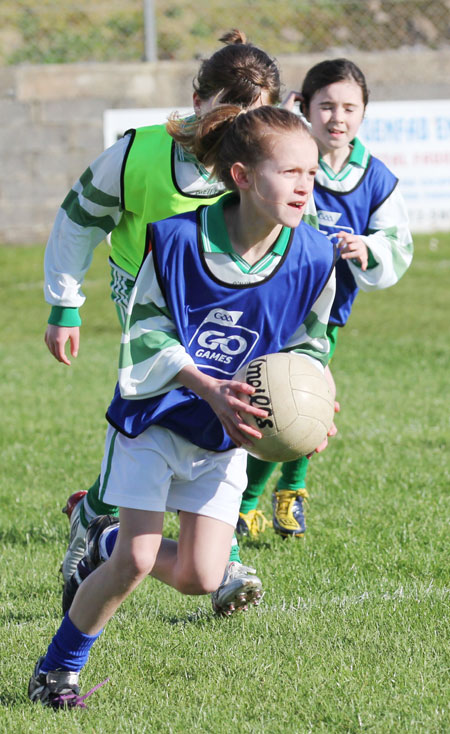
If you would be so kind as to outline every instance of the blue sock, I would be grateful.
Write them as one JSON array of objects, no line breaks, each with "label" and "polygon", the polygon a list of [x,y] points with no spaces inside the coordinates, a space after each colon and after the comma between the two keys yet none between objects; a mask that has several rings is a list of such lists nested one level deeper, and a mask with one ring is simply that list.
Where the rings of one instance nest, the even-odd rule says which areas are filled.
[{"label": "blue sock", "polygon": [[102,631],[95,635],[88,635],[81,632],[72,622],[67,612],[58,630],[48,648],[47,653],[41,665],[40,672],[46,673],[50,671],[61,670],[66,670],[78,672],[83,668],[87,661],[91,647]]}]

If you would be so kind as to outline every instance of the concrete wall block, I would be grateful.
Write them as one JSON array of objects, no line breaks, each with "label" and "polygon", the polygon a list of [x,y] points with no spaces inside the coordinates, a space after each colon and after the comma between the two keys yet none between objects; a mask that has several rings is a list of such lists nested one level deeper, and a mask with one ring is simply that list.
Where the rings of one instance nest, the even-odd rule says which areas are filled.
[{"label": "concrete wall block", "polygon": [[7,182],[12,178],[20,176],[29,176],[32,164],[32,154],[26,153],[19,156],[9,155],[1,155],[0,178],[0,182]]},{"label": "concrete wall block", "polygon": [[9,226],[2,226],[2,237],[0,246],[5,245],[23,246],[41,243],[44,245],[47,241],[48,237],[48,233],[43,225],[31,223],[32,224],[24,224],[18,219]]},{"label": "concrete wall block", "polygon": [[0,153],[6,157],[12,156],[18,158],[30,151],[46,150],[49,152],[63,148],[67,145],[67,127],[63,125],[46,125],[48,126],[35,125],[31,126],[21,121],[16,124],[10,125],[6,128],[6,134],[0,136]]},{"label": "concrete wall block", "polygon": [[88,144],[83,147],[79,146],[79,147],[72,146],[67,153],[67,167],[66,171],[70,187],[75,182],[86,169],[98,156],[103,150],[103,137],[101,137],[98,142],[86,141]]},{"label": "concrete wall block", "polygon": [[49,100],[88,98],[107,98],[116,99],[120,96],[128,98],[134,94],[136,89],[135,83],[130,85],[130,79],[148,77],[150,87],[154,68],[158,64],[126,63],[85,63],[87,64],[37,65],[22,65],[18,67],[16,84],[18,97],[22,100],[30,101],[34,99]]},{"label": "concrete wall block", "polygon": [[55,154],[49,155],[47,150],[43,149],[32,154],[28,165],[30,170],[34,176],[49,177],[66,177],[66,171],[70,159],[67,150],[61,148]]},{"label": "concrete wall block", "polygon": [[50,176],[40,174],[36,175],[31,172],[31,175],[19,175],[9,180],[6,188],[2,185],[4,200],[19,200],[31,202],[41,201],[49,197],[53,197],[57,196],[62,188],[66,186],[66,177],[65,172]]},{"label": "concrete wall block", "polygon": [[5,128],[0,138],[0,154],[2,162],[10,158],[19,163],[26,149],[26,141],[30,142],[34,134],[34,129],[20,122],[14,125],[12,120]]},{"label": "concrete wall block", "polygon": [[95,77],[102,73],[101,64],[74,64],[60,65],[56,64],[30,65],[24,64],[17,68],[17,95],[19,99],[29,102],[33,100],[49,100],[72,99],[81,96],[87,97],[98,96],[93,81]]},{"label": "concrete wall block", "polygon": [[30,167],[21,166],[20,168],[9,171],[2,168],[0,175],[0,198],[2,202],[12,197],[17,197],[17,192],[21,192],[23,187],[29,186],[31,175]]},{"label": "concrete wall block", "polygon": [[0,216],[2,224],[2,236],[1,241],[5,244],[25,244],[31,242],[36,242],[40,239],[33,240],[29,238],[33,233],[34,226],[29,215],[29,209],[28,202],[22,201],[6,200],[2,198],[0,205]]},{"label": "concrete wall block", "polygon": [[40,201],[35,199],[17,198],[2,199],[0,203],[0,217],[2,232],[1,243],[22,245],[38,243],[46,243],[60,202],[52,198]]},{"label": "concrete wall block", "polygon": [[68,99],[52,100],[45,102],[42,106],[42,123],[51,125],[56,124],[67,124],[68,121],[82,123],[87,120],[93,120],[102,119],[103,111],[108,105],[108,100],[104,98],[98,99],[80,98],[78,99]]},{"label": "concrete wall block", "polygon": [[16,67],[11,66],[5,67],[0,66],[0,99],[15,99],[16,93]]},{"label": "concrete wall block", "polygon": [[101,150],[103,145],[103,111],[98,115],[92,115],[81,124],[75,123],[70,123],[67,130],[68,138],[68,148],[71,150],[77,150],[81,153],[85,150]]},{"label": "concrete wall block", "polygon": [[[67,173],[69,157],[62,155],[55,156],[43,151],[39,153],[27,153],[22,156],[19,165],[13,156],[3,158],[4,162],[0,170],[0,196],[3,202],[11,200],[15,201],[19,200],[28,202],[27,206],[36,201],[41,202],[43,197],[50,197],[58,202],[52,216],[56,215],[56,210],[73,184]],[[0,218],[0,232],[3,223]]]},{"label": "concrete wall block", "polygon": [[31,109],[30,109],[29,105],[19,102],[12,98],[4,98],[0,97],[0,124],[4,132],[9,126],[14,128],[18,125],[30,125],[32,121]]}]

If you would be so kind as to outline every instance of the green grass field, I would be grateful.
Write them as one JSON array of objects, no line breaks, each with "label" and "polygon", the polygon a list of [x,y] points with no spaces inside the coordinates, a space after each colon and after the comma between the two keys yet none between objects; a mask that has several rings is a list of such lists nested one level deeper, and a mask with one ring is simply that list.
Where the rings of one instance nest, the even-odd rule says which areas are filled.
[{"label": "green grass field", "polygon": [[[36,658],[44,652],[60,621],[61,579],[58,569],[67,542],[68,522],[61,509],[69,492],[86,487],[96,478],[103,449],[104,415],[115,380],[119,333],[109,295],[106,245],[99,246],[87,280],[80,355],[70,369],[55,362],[42,341],[48,310],[42,296],[42,248],[0,248],[2,330],[0,340],[2,426],[0,430],[1,460],[0,573],[0,734],[74,733],[116,734],[212,732],[265,733],[449,733],[450,661],[449,631],[450,591],[449,393],[450,235],[417,236],[414,265],[395,289],[358,297],[349,325],[342,332],[333,365],[342,411],[338,419],[339,434],[326,451],[312,460],[309,476],[308,532],[304,540],[284,541],[268,530],[258,542],[243,541],[243,560],[257,568],[266,592],[261,607],[225,620],[213,617],[208,597],[185,597],[153,580],[143,583],[108,625],[82,677],[83,692],[109,676],[111,681],[91,697],[88,711],[53,712],[30,704],[25,691]],[[167,518],[167,533],[176,538],[176,518]],[[262,505],[270,513],[270,492]]]}]

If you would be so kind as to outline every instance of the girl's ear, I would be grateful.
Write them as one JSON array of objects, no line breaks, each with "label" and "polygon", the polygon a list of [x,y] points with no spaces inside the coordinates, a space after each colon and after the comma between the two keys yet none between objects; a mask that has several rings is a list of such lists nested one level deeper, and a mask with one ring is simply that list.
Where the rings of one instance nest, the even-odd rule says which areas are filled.
[{"label": "girl's ear", "polygon": [[193,103],[194,111],[197,116],[200,116],[201,112],[201,101],[199,96],[197,92],[193,92]]},{"label": "girl's ear", "polygon": [[251,171],[246,165],[240,162],[234,162],[230,169],[230,174],[234,182],[239,189],[246,190],[250,188],[252,182],[252,178]]},{"label": "girl's ear", "polygon": [[299,108],[301,113],[305,119],[309,122],[309,109],[303,100],[301,100],[300,103]]}]

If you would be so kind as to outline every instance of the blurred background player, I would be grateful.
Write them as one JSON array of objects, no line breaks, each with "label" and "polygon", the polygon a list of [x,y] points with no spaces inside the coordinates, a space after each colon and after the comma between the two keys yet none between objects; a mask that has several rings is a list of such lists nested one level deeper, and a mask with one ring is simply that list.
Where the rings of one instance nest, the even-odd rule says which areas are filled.
[{"label": "blurred background player", "polygon": [[[208,170],[179,143],[175,142],[162,124],[131,131],[98,157],[79,179],[61,206],[46,248],[45,261],[45,297],[52,307],[45,339],[49,349],[56,359],[68,365],[70,361],[65,353],[65,345],[69,340],[72,357],[78,354],[81,323],[78,310],[85,300],[81,286],[92,259],[93,249],[111,232],[111,251],[110,255],[112,296],[122,327],[130,292],[143,257],[146,224],[214,201],[226,190],[222,182],[212,179]],[[277,64],[265,52],[247,42],[244,33],[234,30],[220,38],[226,45],[201,64],[194,85],[193,103],[196,116],[221,103],[234,103],[246,108],[279,102],[280,82]],[[117,508],[106,504],[100,497],[99,478],[88,491],[75,492],[68,500],[66,508],[71,524],[69,544],[62,565],[64,581],[70,579],[84,553],[86,527],[98,515],[117,515]],[[219,590],[214,603],[233,608],[233,598],[244,593],[261,582],[254,576],[255,570],[241,565],[238,546],[235,538],[223,588]]]},{"label": "blurred background player", "polygon": [[[340,255],[336,267],[336,296],[331,313],[328,331],[332,356],[336,346],[338,330],[346,324],[359,288],[365,291],[387,288],[397,283],[412,262],[413,248],[406,207],[397,185],[398,179],[381,161],[373,157],[357,136],[370,95],[363,72],[347,58],[322,61],[307,72],[300,92],[291,92],[283,105],[291,109],[298,100],[301,111],[310,124],[319,148],[319,166],[315,181],[314,194],[320,229],[335,243],[339,245]],[[280,535],[300,537],[305,533],[304,501],[307,497],[306,476],[309,460],[305,458],[283,464],[273,497],[273,527]],[[267,527],[267,520],[257,508],[259,498],[276,465],[249,456],[248,463],[249,482],[243,498],[237,532],[256,536]],[[328,370],[328,378],[334,391],[334,382]]]},{"label": "blurred background player", "polygon": [[[147,255],[130,296],[121,345],[118,387],[108,410],[108,427],[101,478],[105,500],[120,506],[120,531],[111,557],[84,580],[45,655],[38,660],[28,686],[29,699],[55,708],[84,705],[78,689],[78,674],[87,662],[90,648],[122,602],[148,574],[186,594],[205,594],[217,588],[226,565],[246,478],[246,444],[262,435],[242,420],[242,411],[265,417],[267,413],[244,402],[242,393],[253,394],[254,387],[232,380],[238,368],[252,357],[288,349],[307,355],[321,372],[328,361],[329,347],[326,330],[335,291],[334,252],[327,238],[302,220],[314,183],[318,157],[317,145],[301,118],[286,110],[265,106],[245,112],[235,105],[221,105],[190,125],[174,120],[168,126],[174,136],[234,192],[222,197],[216,204],[148,225]],[[200,349],[219,310],[224,338],[235,344],[239,334],[241,350],[228,349],[229,361],[217,360],[217,351]],[[179,542],[161,538],[165,510],[178,511],[180,520]],[[279,298],[291,288],[296,298]]]}]

